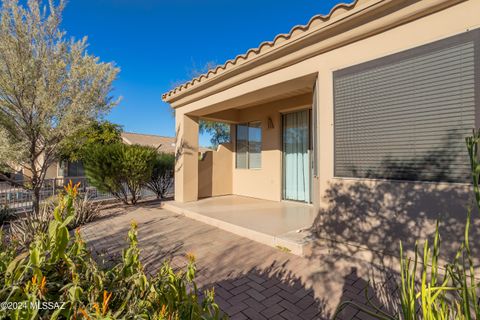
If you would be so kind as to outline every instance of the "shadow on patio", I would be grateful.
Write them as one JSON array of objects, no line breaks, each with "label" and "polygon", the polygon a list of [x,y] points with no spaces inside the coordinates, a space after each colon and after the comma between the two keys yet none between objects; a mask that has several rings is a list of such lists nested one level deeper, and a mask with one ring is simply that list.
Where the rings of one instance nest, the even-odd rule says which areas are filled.
[{"label": "shadow on patio", "polygon": [[325,301],[314,297],[313,289],[305,287],[301,280],[289,271],[272,266],[265,269],[255,268],[245,273],[231,276],[221,280],[202,285],[202,289],[215,288],[215,293],[216,301],[221,309],[233,319],[329,319],[329,314],[325,309]]},{"label": "shadow on patio", "polygon": [[[321,260],[309,260],[275,249],[165,210],[146,205],[105,219],[101,219],[85,226],[82,230],[89,247],[93,250],[97,257],[111,263],[120,256],[122,249],[126,247],[125,237],[128,231],[130,221],[135,220],[138,224],[138,233],[142,262],[149,273],[154,273],[166,259],[171,261],[173,268],[177,270],[183,269],[187,263],[186,253],[193,253],[197,259],[197,284],[202,290],[215,287],[217,300],[221,308],[235,319],[330,319],[340,300],[347,297],[361,301],[368,283],[366,278],[352,269],[352,265],[344,264],[344,269],[332,269]],[[368,289],[373,294],[379,290]]]},{"label": "shadow on patio", "polygon": [[[265,269],[254,268],[248,272],[204,285],[202,289],[214,288],[216,300],[220,308],[233,319],[315,319],[332,319],[335,309],[329,300],[330,296],[316,297],[314,289],[310,287],[306,287],[304,282],[291,272],[284,269],[272,266]],[[393,279],[383,283],[372,283],[358,276],[356,268],[352,268],[348,274],[343,277],[343,285],[340,290],[341,294],[339,302],[350,301],[374,313],[378,313],[377,308],[390,314],[396,314],[398,303],[397,287]],[[348,305],[334,318],[338,320],[363,319],[375,319],[366,313]]]}]

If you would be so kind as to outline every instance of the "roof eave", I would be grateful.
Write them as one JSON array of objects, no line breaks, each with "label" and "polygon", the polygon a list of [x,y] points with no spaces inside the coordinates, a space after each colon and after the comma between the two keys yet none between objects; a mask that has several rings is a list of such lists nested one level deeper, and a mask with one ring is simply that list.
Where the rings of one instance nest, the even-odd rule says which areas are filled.
[{"label": "roof eave", "polygon": [[[289,54],[293,47],[303,48],[305,43],[315,43],[314,39],[322,37],[325,32],[339,29],[343,26],[355,23],[358,24],[362,19],[371,17],[376,12],[384,12],[391,7],[411,4],[411,0],[357,0],[349,5],[343,4],[337,5],[318,25],[313,22],[320,17],[316,15],[303,30],[298,27],[293,28],[287,39],[278,43],[281,35],[276,37],[274,41],[270,43],[271,48],[265,48],[267,43],[262,43],[258,49],[251,49],[244,55],[228,61],[221,67],[217,67],[214,72],[210,71],[206,74],[192,80],[162,95],[162,100],[170,104],[174,108],[184,105],[183,99],[192,94],[206,89],[220,82],[267,62]],[[457,4],[467,0],[434,0],[424,1],[418,0],[423,4],[408,14],[409,21],[415,19],[421,14],[426,15],[433,11]],[[235,82],[238,84],[272,71],[268,70],[249,78],[240,78]],[[375,30],[371,30],[366,36],[383,31],[387,25],[377,25]],[[358,35],[352,39],[344,39],[336,45],[339,46],[360,39]],[[288,65],[283,65],[282,68],[309,57],[308,55],[291,60]],[[254,56],[248,57],[252,50],[259,50]],[[203,96],[213,94],[209,92]],[[331,45],[329,50],[334,49]],[[408,22],[405,19],[402,23]],[[394,23],[390,22],[389,27]],[[242,57],[244,61],[239,61]],[[217,92],[223,89],[219,88]],[[229,86],[235,85],[230,83]]]}]

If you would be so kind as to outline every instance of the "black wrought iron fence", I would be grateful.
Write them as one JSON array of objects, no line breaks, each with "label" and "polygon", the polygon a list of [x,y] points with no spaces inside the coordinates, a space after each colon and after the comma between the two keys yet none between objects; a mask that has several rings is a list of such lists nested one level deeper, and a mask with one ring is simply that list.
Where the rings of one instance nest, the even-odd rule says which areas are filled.
[{"label": "black wrought iron fence", "polygon": [[[97,188],[89,184],[88,180],[84,177],[70,177],[68,178],[63,178],[47,179],[45,180],[40,192],[40,198],[42,202],[58,194],[63,191],[65,186],[71,181],[75,184],[80,183],[79,190],[80,195],[87,195],[90,200],[105,200],[116,199],[111,193],[100,192]],[[6,208],[17,211],[27,212],[32,210],[32,204],[33,194],[31,190],[29,190],[28,182],[18,181],[14,183],[4,182],[0,182],[0,208]],[[141,189],[141,197],[143,198],[156,196],[153,192],[146,188]],[[168,195],[173,197],[173,186]]]}]

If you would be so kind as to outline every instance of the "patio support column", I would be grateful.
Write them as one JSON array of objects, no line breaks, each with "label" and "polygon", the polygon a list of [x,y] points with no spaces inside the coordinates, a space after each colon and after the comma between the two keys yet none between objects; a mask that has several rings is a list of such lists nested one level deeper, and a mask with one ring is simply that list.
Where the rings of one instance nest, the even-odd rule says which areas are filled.
[{"label": "patio support column", "polygon": [[198,163],[199,159],[198,152],[198,136],[199,130],[198,121],[198,117],[191,116],[177,112],[176,117],[176,154],[175,177],[175,201],[181,202],[196,201],[198,198]]}]

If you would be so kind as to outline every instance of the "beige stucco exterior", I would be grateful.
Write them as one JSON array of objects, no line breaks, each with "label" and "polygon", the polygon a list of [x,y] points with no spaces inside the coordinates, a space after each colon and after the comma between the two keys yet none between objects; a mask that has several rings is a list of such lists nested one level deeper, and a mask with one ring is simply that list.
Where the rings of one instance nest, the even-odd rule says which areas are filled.
[{"label": "beige stucco exterior", "polygon": [[233,194],[232,193],[232,184],[233,144],[222,144],[215,150],[208,150],[201,153],[198,168],[199,175],[198,180],[198,197],[202,198]]},{"label": "beige stucco exterior", "polygon": [[[296,108],[312,108],[313,88],[317,79],[317,105],[318,173],[313,182],[313,205],[319,213],[317,221],[329,236],[383,250],[395,249],[399,238],[412,242],[414,237],[431,233],[436,218],[443,216],[448,221],[464,222],[464,205],[469,195],[469,185],[459,184],[336,178],[334,172],[333,89],[333,71],[426,44],[480,27],[480,0],[459,1],[455,0],[369,0],[357,2],[349,7],[341,7],[321,21],[313,21],[305,30],[296,29],[288,36],[247,54],[245,58],[228,63],[221,69],[164,95],[164,100],[170,103],[176,112],[177,154],[175,197],[180,202],[196,200],[203,191],[199,191],[198,157],[196,152],[184,152],[189,145],[192,151],[198,150],[198,119],[202,117],[235,123],[261,120],[262,124],[262,169],[235,169],[235,156],[232,154],[232,194],[281,201],[282,189],[281,113]],[[463,226],[451,224],[449,230],[452,238],[462,233]],[[345,226],[355,223],[359,227],[353,232]],[[266,128],[269,117],[273,123],[273,128]],[[348,203],[343,196],[356,197]],[[212,184],[221,183],[214,179]]]}]

